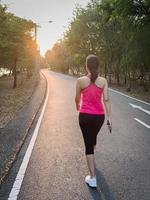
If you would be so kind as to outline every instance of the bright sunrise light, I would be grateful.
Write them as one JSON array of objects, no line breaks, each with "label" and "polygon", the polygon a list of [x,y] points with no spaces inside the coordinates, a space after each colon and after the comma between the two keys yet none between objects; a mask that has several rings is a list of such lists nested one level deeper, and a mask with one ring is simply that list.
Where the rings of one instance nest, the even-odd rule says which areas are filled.
[{"label": "bright sunrise light", "polygon": [[[40,51],[43,56],[47,50],[53,47],[53,46],[57,41],[58,39],[62,38],[64,31],[65,33],[65,28],[63,28],[68,26],[69,22],[72,18],[74,9],[76,4],[80,4],[82,7],[86,6],[89,0],[58,0],[43,0],[45,1],[39,0],[8,0],[2,0],[2,3],[6,4],[8,6],[8,10],[16,15],[24,18],[33,20],[36,23],[41,25],[40,29],[39,27],[37,32],[38,36],[38,42],[40,47]],[[49,21],[54,21],[51,23],[47,22]]]}]

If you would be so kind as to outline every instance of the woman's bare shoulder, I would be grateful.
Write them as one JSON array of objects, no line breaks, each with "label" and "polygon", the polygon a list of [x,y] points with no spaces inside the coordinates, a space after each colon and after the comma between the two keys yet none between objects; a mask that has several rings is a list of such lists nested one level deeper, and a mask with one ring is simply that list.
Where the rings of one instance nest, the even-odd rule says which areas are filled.
[{"label": "woman's bare shoulder", "polygon": [[77,80],[79,85],[80,85],[81,88],[83,88],[87,87],[90,83],[90,79],[86,76],[81,76],[83,77],[78,78],[78,80]]},{"label": "woman's bare shoulder", "polygon": [[96,82],[96,85],[102,88],[106,85],[107,81],[106,78],[99,76],[98,75],[98,79],[97,77],[95,84]]},{"label": "woman's bare shoulder", "polygon": [[98,81],[105,83],[107,82],[107,79],[101,76],[98,76]]},{"label": "woman's bare shoulder", "polygon": [[98,76],[98,79],[105,81],[106,81],[106,78],[101,76]]},{"label": "woman's bare shoulder", "polygon": [[80,77],[76,80],[80,82],[81,82],[88,79],[88,77],[86,76],[81,76],[83,77]]}]

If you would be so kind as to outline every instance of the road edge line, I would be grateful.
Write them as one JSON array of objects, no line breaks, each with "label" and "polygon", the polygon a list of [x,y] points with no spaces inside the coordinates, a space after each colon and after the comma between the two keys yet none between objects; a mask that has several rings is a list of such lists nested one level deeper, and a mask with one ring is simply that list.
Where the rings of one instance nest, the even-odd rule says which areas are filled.
[{"label": "road edge line", "polygon": [[42,119],[44,115],[45,109],[48,101],[49,93],[49,87],[48,82],[46,77],[47,87],[46,96],[41,113],[35,128],[31,139],[25,154],[22,162],[16,177],[11,190],[9,194],[8,200],[17,200],[18,195],[20,191],[20,190],[24,177],[29,161],[29,160],[31,156],[34,145],[39,132],[40,124],[41,126]]},{"label": "road edge line", "polygon": [[147,102],[136,98],[134,97],[132,97],[128,95],[118,91],[111,88],[109,88],[109,90],[122,95],[123,96],[127,97],[140,102],[145,104],[150,105],[150,103]]},{"label": "road edge line", "polygon": [[[9,160],[10,164],[8,167],[8,168],[5,173],[1,178],[0,181],[0,185],[4,182],[7,176],[8,176],[11,169],[21,149],[27,137],[30,130],[37,115],[43,104],[46,94],[47,86],[47,81],[46,83],[46,87],[41,103],[39,105],[37,110],[34,114],[32,118],[31,122],[25,132],[25,134],[21,141],[18,145],[18,147],[15,154],[14,154],[12,158],[13,158],[10,162]],[[46,82],[46,78],[44,74],[42,73],[44,72],[40,72],[43,77],[44,77],[44,78]],[[31,96],[31,98],[33,94],[34,96],[34,91]],[[36,86],[35,87],[36,89]]]}]

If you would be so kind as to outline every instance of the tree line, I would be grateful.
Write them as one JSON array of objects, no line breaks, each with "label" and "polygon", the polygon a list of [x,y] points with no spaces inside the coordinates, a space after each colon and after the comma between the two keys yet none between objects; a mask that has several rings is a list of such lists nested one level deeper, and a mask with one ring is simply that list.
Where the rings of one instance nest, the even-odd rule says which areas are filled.
[{"label": "tree line", "polygon": [[18,17],[11,13],[7,11],[7,6],[0,3],[0,68],[5,68],[9,70],[10,72],[14,77],[13,87],[15,88],[17,85],[17,74],[25,72],[27,76],[28,77],[32,76],[33,72],[34,72],[35,60],[37,45],[35,40],[33,36],[34,36],[35,24],[33,21]]},{"label": "tree line", "polygon": [[110,85],[113,80],[118,84],[124,84],[130,91],[132,82],[138,82],[143,86],[145,90],[148,90],[148,86],[150,78],[150,0],[91,0],[85,8],[77,6],[74,11],[74,15],[63,38],[56,43],[52,49],[47,51],[45,57],[46,61],[53,70],[57,70],[66,73],[69,71],[76,75],[84,72],[83,66],[85,62],[85,59],[88,54],[96,54],[100,59],[101,64],[100,69],[100,74],[101,74],[108,78]]}]

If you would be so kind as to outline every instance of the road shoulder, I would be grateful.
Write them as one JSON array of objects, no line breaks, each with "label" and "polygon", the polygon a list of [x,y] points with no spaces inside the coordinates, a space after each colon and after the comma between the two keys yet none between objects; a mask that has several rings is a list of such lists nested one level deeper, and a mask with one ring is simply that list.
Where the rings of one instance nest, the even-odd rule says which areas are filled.
[{"label": "road shoulder", "polygon": [[38,111],[41,107],[42,104],[45,97],[46,90],[47,84],[44,75],[41,75],[40,81],[36,87],[36,89],[32,95],[30,99],[23,107],[14,118],[14,119],[9,122],[6,127],[0,129],[0,150],[1,148],[0,155],[0,184],[1,184],[11,168],[16,158],[16,157],[20,150],[32,125]]}]

